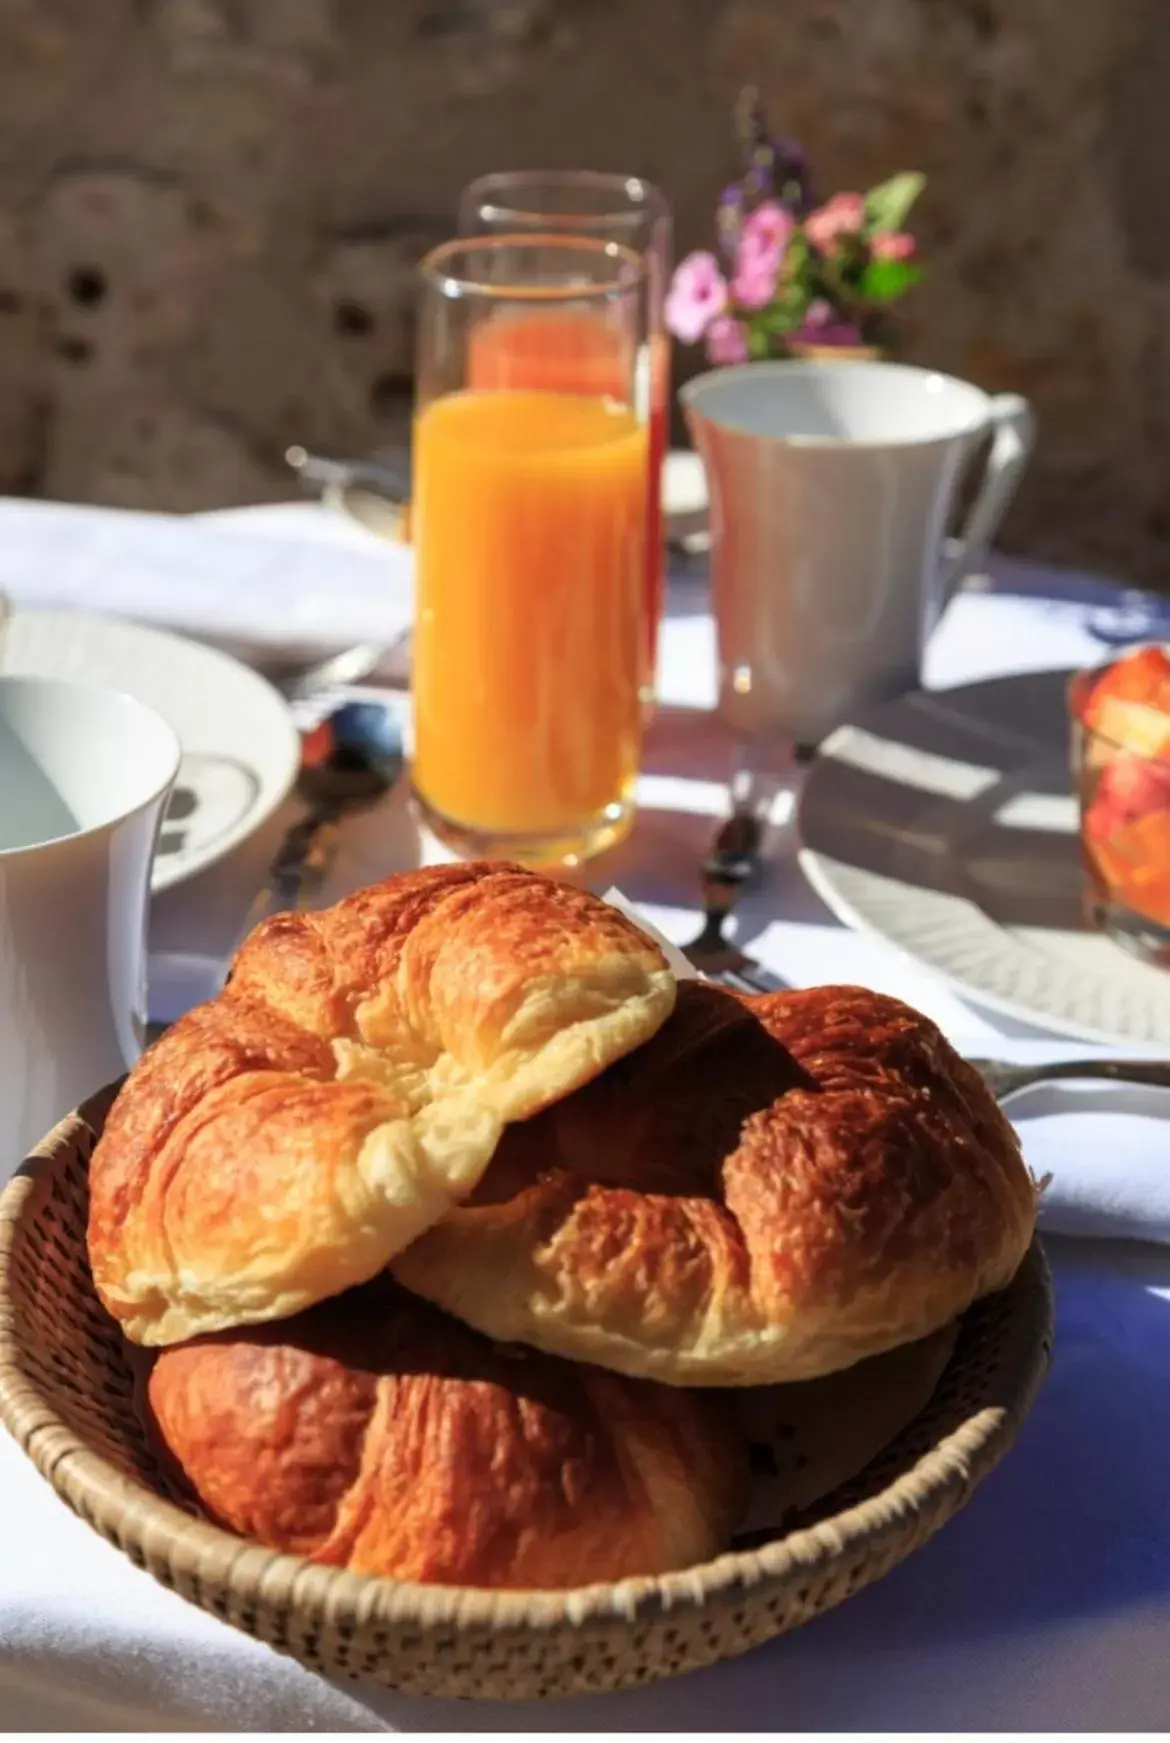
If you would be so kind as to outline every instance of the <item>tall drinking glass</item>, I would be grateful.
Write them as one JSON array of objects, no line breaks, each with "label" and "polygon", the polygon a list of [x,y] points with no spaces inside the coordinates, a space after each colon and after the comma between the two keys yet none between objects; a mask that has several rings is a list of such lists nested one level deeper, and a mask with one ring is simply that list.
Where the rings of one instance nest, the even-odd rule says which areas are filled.
[{"label": "tall drinking glass", "polygon": [[[649,430],[636,384],[645,324],[644,266],[638,255],[611,242],[556,234],[517,234],[455,240],[423,260],[416,386],[413,522],[418,597],[413,662],[416,797],[433,832],[458,852],[537,865],[575,864],[613,844],[630,829],[639,750]],[[540,356],[544,327],[555,334],[561,366],[549,380],[535,367],[514,373],[508,359]]]},{"label": "tall drinking glass", "polygon": [[[458,222],[461,235],[537,231],[592,236],[633,250],[645,259],[646,349],[639,361],[638,390],[647,402],[650,439],[649,492],[646,563],[643,688],[647,701],[653,697],[658,633],[665,587],[665,547],[662,505],[662,478],[669,437],[670,349],[664,323],[664,303],[671,270],[672,222],[669,205],[657,187],[637,177],[582,171],[534,171],[494,173],[470,182],[459,199]],[[499,361],[518,386],[535,371],[542,384],[553,385],[565,346],[563,333],[545,328],[529,338],[513,334],[514,349]]]}]

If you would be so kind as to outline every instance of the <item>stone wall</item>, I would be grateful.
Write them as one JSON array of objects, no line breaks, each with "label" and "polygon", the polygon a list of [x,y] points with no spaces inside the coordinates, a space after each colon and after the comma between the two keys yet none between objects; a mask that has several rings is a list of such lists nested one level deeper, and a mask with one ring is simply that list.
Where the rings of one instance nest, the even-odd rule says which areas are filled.
[{"label": "stone wall", "polygon": [[1170,130],[1170,7],[1162,0],[0,0],[0,490],[184,509],[287,495],[281,452],[290,440],[355,453],[401,437],[410,404],[412,261],[446,229],[458,186],[485,167],[581,165],[637,171],[662,183],[677,206],[681,247],[704,238],[716,190],[734,165],[727,132],[730,103],[745,79],[761,85],[779,127],[807,143],[823,188],[863,184],[901,167],[922,166],[932,178],[918,225],[934,271],[905,314],[906,354],[1033,397],[1041,417],[1042,446],[1007,533],[1011,547],[1162,583],[1170,544],[1170,204],[1164,187]]}]

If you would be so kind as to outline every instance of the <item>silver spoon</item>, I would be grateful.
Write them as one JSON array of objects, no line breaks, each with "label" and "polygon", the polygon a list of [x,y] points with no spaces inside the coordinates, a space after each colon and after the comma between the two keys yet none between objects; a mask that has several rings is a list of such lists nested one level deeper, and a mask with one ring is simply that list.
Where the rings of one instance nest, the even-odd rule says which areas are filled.
[{"label": "silver spoon", "polygon": [[253,900],[230,953],[228,974],[239,946],[260,920],[271,914],[306,907],[325,883],[335,858],[340,825],[345,816],[367,808],[387,794],[399,779],[404,765],[404,748],[400,727],[391,710],[373,699],[343,702],[302,738],[302,762],[295,789],[306,802],[307,812],[286,833],[272,863],[267,882]]},{"label": "silver spoon", "polygon": [[401,536],[403,514],[410,501],[411,485],[410,455],[406,450],[371,459],[349,460],[311,453],[298,443],[286,449],[285,458],[304,488],[319,495],[328,506],[343,510],[379,537],[395,539]]},{"label": "silver spoon", "polygon": [[699,935],[682,950],[692,965],[704,974],[736,990],[757,993],[783,990],[789,985],[725,937],[724,929],[742,893],[758,878],[765,827],[763,799],[750,780],[733,799],[733,809],[716,834],[709,853],[700,868],[703,925]]},{"label": "silver spoon", "polygon": [[359,685],[406,648],[412,638],[408,630],[390,642],[365,642],[353,645],[337,653],[291,669],[284,666],[257,666],[259,670],[290,703],[298,703],[329,689]]},{"label": "silver spoon", "polygon": [[400,506],[409,501],[411,485],[410,457],[405,450],[391,457],[351,460],[313,453],[298,443],[285,450],[285,459],[305,487],[323,492],[357,489],[371,493],[388,502]]}]

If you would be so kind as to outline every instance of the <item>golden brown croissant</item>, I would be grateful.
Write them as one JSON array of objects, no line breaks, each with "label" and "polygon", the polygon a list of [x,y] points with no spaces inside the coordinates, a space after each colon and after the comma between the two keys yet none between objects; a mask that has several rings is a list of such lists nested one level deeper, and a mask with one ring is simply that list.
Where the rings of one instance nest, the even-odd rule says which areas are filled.
[{"label": "golden brown croissant", "polygon": [[653,1039],[576,1094],[509,1132],[475,1194],[398,1256],[392,1267],[401,1282],[489,1335],[672,1384],[717,1386],[768,1384],[823,1375],[932,1332],[1013,1277],[1032,1236],[1036,1198],[1014,1133],[983,1083],[929,1020],[895,1000],[856,987],[829,987],[744,999],[699,983],[681,985],[674,1015]]},{"label": "golden brown croissant", "polygon": [[139,1062],[116,1101],[92,1160],[89,1251],[98,1293],[131,1340],[161,1345],[232,1325],[280,1318],[374,1276],[409,1241],[470,1191],[489,1162],[504,1125],[559,1099],[654,1033],[672,1009],[676,985],[657,946],[598,898],[514,867],[475,864],[429,868],[375,885],[321,913],[279,915],[260,926],[240,950],[226,991],[184,1018]]},{"label": "golden brown croissant", "polygon": [[159,1353],[146,1385],[150,1411],[165,1446],[213,1519],[272,1548],[372,1575],[482,1587],[564,1587],[661,1572],[708,1559],[725,1547],[747,1500],[746,1443],[714,1396],[656,1387],[522,1350],[504,1350],[380,1280],[281,1324],[224,1333]]}]

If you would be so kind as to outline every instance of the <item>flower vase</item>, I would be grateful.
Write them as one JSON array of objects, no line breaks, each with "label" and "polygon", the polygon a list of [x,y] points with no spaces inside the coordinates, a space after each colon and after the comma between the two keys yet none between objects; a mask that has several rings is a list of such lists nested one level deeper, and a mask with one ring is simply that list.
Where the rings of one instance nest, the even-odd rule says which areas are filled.
[{"label": "flower vase", "polygon": [[793,341],[787,346],[792,358],[803,361],[823,362],[848,361],[882,361],[885,357],[883,350],[876,346],[847,346]]}]

